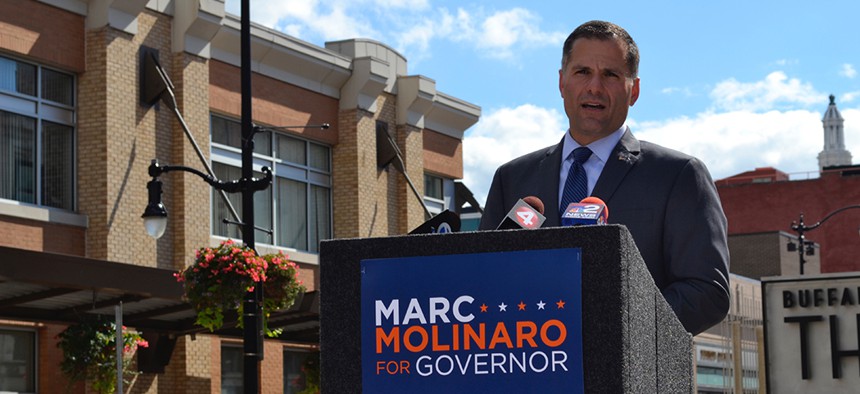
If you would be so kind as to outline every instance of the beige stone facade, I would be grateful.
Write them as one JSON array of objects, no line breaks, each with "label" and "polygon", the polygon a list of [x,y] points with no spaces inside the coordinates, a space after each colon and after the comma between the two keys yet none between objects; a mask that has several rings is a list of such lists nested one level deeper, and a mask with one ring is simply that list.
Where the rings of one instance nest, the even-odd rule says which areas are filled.
[{"label": "beige stone facade", "polygon": [[[57,253],[110,262],[170,270],[181,269],[192,260],[195,249],[221,241],[212,235],[211,188],[193,174],[175,171],[161,176],[169,219],[165,235],[157,241],[147,235],[140,216],[147,203],[147,168],[152,160],[204,170],[190,140],[171,108],[163,103],[148,107],[140,102],[141,52],[153,50],[172,83],[179,111],[205,158],[211,162],[210,119],[211,114],[238,119],[241,113],[239,70],[239,18],[225,14],[222,1],[166,2],[137,0],[114,2],[12,0],[0,2],[0,56],[75,75],[75,209],[70,211],[0,199],[0,247]],[[384,44],[368,40],[346,40],[317,47],[274,31],[261,29],[254,32],[253,122],[271,126],[331,123],[330,130],[297,129],[284,132],[331,149],[331,235],[336,238],[375,237],[404,234],[425,220],[424,208],[403,175],[392,166],[377,167],[377,124],[384,124],[401,151],[406,173],[419,194],[423,196],[424,172],[454,180],[463,177],[462,140],[464,131],[478,120],[481,108],[436,91],[434,80],[407,74],[407,60]],[[205,334],[187,335],[179,334],[164,373],[143,373],[133,381],[131,393],[217,393],[221,391],[221,347],[238,339]],[[61,392],[67,385],[55,366],[62,356],[56,347],[56,334],[65,328],[61,321],[9,319],[0,307],[0,330],[11,327],[37,332],[38,392]],[[283,392],[284,348],[314,349],[314,344],[267,339],[261,377],[262,393]],[[262,244],[262,250],[285,250],[302,268],[301,277],[310,291],[318,290],[318,261],[315,253]],[[90,392],[88,388],[77,384],[71,392]],[[116,278],[118,288],[132,278]]]}]

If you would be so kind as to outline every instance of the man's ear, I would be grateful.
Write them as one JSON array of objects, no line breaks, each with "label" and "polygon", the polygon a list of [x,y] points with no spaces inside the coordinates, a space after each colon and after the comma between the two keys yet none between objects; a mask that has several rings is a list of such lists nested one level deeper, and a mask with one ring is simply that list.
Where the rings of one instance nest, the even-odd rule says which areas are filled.
[{"label": "man's ear", "polygon": [[632,86],[630,99],[629,106],[633,106],[638,99],[640,91],[640,78],[636,77],[633,81],[633,86]]},{"label": "man's ear", "polygon": [[559,87],[559,91],[562,98],[564,98],[563,79],[564,74],[564,70],[563,68],[559,70],[559,84],[558,82]]}]

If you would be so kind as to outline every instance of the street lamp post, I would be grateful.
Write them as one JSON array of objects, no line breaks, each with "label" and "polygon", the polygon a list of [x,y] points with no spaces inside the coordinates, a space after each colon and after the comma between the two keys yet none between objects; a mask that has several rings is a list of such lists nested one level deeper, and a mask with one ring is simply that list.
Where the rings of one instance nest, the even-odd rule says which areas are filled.
[{"label": "street lamp post", "polygon": [[860,205],[851,205],[836,210],[828,214],[818,222],[807,227],[804,222],[804,217],[803,213],[800,214],[799,221],[793,222],[791,226],[792,230],[796,231],[798,235],[798,246],[797,248],[799,256],[799,271],[800,275],[804,275],[804,265],[806,262],[804,257],[807,247],[807,241],[805,241],[805,233],[812,230],[816,229],[833,216],[844,211],[857,208],[860,208]]},{"label": "street lamp post", "polygon": [[[142,216],[147,233],[155,238],[160,238],[166,229],[167,221],[167,212],[161,200],[162,184],[158,177],[166,172],[179,171],[190,172],[200,177],[219,192],[236,221],[224,219],[225,223],[240,225],[244,244],[255,251],[255,231],[254,214],[254,193],[269,188],[273,177],[269,167],[262,167],[263,178],[253,178],[254,136],[257,132],[312,128],[329,129],[329,124],[286,126],[258,126],[253,124],[252,117],[251,68],[251,45],[249,0],[242,0],[241,5],[240,60],[241,130],[241,178],[233,181],[222,181],[217,179],[202,152],[192,136],[177,106],[171,82],[152,54],[144,56],[141,98],[144,105],[152,105],[159,100],[164,101],[173,111],[207,170],[207,174],[190,167],[163,165],[154,160],[147,171],[152,178],[147,185],[149,195],[148,204]],[[247,293],[243,301],[243,340],[244,344],[243,377],[244,392],[248,394],[258,394],[260,387],[260,362],[263,358],[263,317],[262,312],[263,286],[254,286],[254,291]],[[236,212],[225,193],[242,193],[242,219]],[[272,230],[260,229],[271,233]]]},{"label": "street lamp post", "polygon": [[[147,232],[157,238],[163,234],[166,227],[167,212],[161,201],[162,186],[158,176],[166,172],[175,171],[183,171],[192,173],[201,177],[215,189],[230,193],[242,192],[242,218],[241,222],[243,241],[247,247],[255,250],[254,193],[267,188],[272,182],[272,172],[266,167],[262,167],[265,177],[260,179],[253,178],[253,168],[254,134],[261,129],[252,124],[251,65],[250,0],[241,0],[240,58],[241,104],[241,127],[242,131],[241,152],[241,179],[234,181],[224,182],[190,167],[178,166],[162,166],[154,159],[149,168],[149,174],[154,178],[148,183],[149,203],[143,215]],[[263,357],[263,325],[262,306],[263,286],[254,286],[254,291],[246,293],[243,303],[243,340],[244,344],[243,385],[245,394],[258,394],[260,389],[259,374],[260,361]],[[155,85],[151,99],[162,98],[162,90],[172,94],[165,75],[159,75],[163,85]]]}]

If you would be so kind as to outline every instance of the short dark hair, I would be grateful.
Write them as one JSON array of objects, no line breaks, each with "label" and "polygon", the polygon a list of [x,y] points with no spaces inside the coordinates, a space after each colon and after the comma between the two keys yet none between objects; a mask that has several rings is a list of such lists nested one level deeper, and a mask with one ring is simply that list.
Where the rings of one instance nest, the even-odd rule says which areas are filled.
[{"label": "short dark hair", "polygon": [[575,29],[568,37],[564,43],[562,57],[562,70],[567,65],[574,41],[581,38],[605,40],[619,40],[626,45],[626,62],[632,77],[638,76],[639,53],[637,44],[625,29],[613,23],[604,21],[594,20],[582,24]]}]

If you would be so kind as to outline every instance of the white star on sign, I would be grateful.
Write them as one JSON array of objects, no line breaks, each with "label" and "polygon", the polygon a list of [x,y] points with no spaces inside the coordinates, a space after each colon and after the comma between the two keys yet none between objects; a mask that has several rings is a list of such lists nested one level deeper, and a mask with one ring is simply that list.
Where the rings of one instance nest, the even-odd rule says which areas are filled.
[{"label": "white star on sign", "polygon": [[541,300],[537,305],[539,310],[543,310],[546,304]]},{"label": "white star on sign", "polygon": [[499,305],[499,307],[500,311],[506,311],[506,309],[507,305],[503,303]]}]

